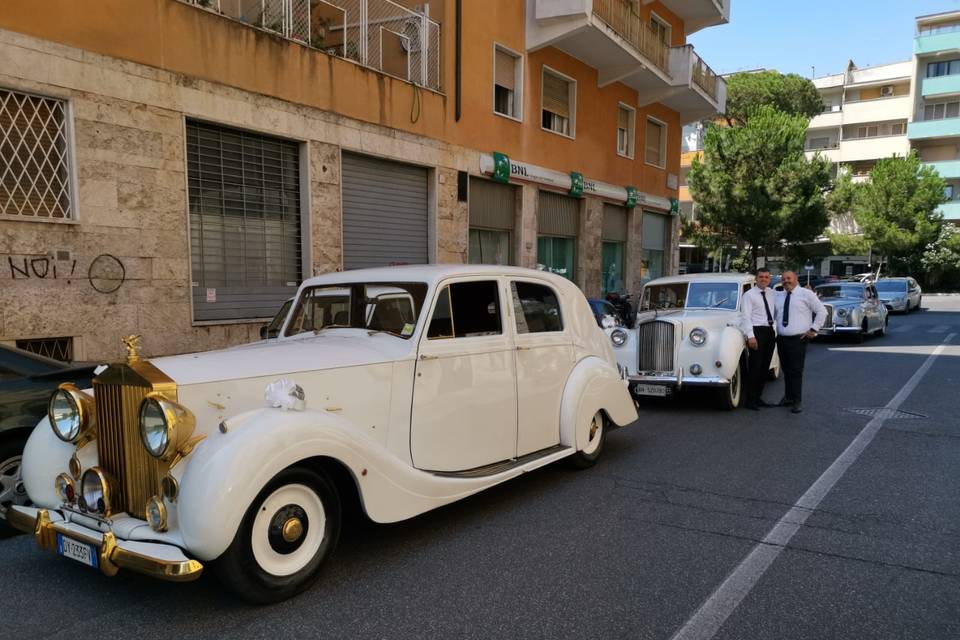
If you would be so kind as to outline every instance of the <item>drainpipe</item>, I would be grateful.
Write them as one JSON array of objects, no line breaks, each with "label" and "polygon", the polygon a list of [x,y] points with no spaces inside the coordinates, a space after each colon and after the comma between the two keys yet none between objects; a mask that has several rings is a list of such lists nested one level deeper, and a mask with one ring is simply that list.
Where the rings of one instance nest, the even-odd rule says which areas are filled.
[{"label": "drainpipe", "polygon": [[455,7],[455,121],[460,122],[462,112],[461,105],[461,84],[462,74],[461,70],[462,60],[462,0],[456,0]]}]

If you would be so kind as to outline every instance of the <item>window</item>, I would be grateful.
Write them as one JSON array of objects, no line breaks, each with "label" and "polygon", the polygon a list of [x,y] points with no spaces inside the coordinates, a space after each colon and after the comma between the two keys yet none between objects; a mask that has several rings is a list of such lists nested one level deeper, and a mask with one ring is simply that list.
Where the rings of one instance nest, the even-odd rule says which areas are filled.
[{"label": "window", "polygon": [[575,238],[569,237],[538,236],[537,249],[537,266],[539,270],[546,271],[562,276],[569,280],[574,281],[575,273],[574,265],[575,251]]},{"label": "window", "polygon": [[542,128],[569,137],[575,137],[575,112],[576,106],[575,93],[576,83],[571,79],[550,70],[544,67],[542,75]]},{"label": "window", "polygon": [[819,137],[817,138],[812,138],[809,140],[807,148],[810,149],[825,149],[831,147],[830,138],[828,137]]},{"label": "window", "polygon": [[511,287],[518,334],[549,332],[559,332],[563,330],[563,324],[559,301],[555,292],[548,286],[527,282],[513,281]]},{"label": "window", "polygon": [[905,132],[905,123],[893,123],[891,126],[891,135],[903,135]]},{"label": "window", "polygon": [[952,101],[941,103],[929,103],[924,105],[924,120],[937,120],[947,118],[955,118],[960,117],[960,101]]},{"label": "window", "polygon": [[671,44],[671,29],[670,25],[653,13],[651,13],[649,26],[656,40],[668,46]]},{"label": "window", "polygon": [[663,276],[665,272],[665,248],[668,243],[668,238],[670,218],[665,215],[643,212],[642,217],[641,258],[640,274],[642,283]]},{"label": "window", "polygon": [[501,115],[520,120],[522,119],[522,58],[516,54],[499,45],[494,45],[494,111]]},{"label": "window", "polygon": [[188,188],[194,319],[199,321],[272,317],[283,301],[294,295],[302,275],[301,252],[300,143],[195,121],[188,121],[186,127]]},{"label": "window", "polygon": [[48,338],[17,340],[14,342],[16,347],[42,356],[65,362],[71,362],[73,359],[73,337],[57,337],[55,338]]},{"label": "window", "polygon": [[67,106],[65,101],[6,90],[0,90],[0,215],[34,219],[65,220],[76,218],[71,170]]},{"label": "window", "polygon": [[497,335],[502,333],[498,284],[496,281],[478,281],[452,284],[444,287],[439,294],[437,300],[428,330],[428,339],[458,338]]},{"label": "window", "polygon": [[560,275],[575,282],[575,268],[576,246],[580,223],[580,200],[552,192],[541,191],[538,196],[537,219],[537,269]]},{"label": "window", "polygon": [[874,125],[870,126],[862,126],[858,127],[857,132],[857,138],[876,137],[878,134],[878,126]]},{"label": "window", "polygon": [[471,177],[469,183],[469,217],[470,221],[468,261],[472,264],[511,264],[512,244],[513,232],[516,220],[517,187]]},{"label": "window", "polygon": [[605,295],[610,292],[624,290],[626,242],[628,237],[628,226],[629,214],[624,207],[604,203],[601,230],[601,294]]},{"label": "window", "polygon": [[944,194],[945,198],[949,201],[953,201],[954,192],[954,188],[952,184],[947,184],[944,188]]},{"label": "window", "polygon": [[646,125],[645,148],[645,162],[661,168],[665,168],[665,125],[648,117]]},{"label": "window", "polygon": [[471,228],[469,232],[469,264],[485,264],[506,265],[510,264],[510,253],[511,235],[509,231],[490,230]]},{"label": "window", "polygon": [[357,283],[313,286],[306,289],[300,294],[284,333],[288,336],[334,328],[361,329],[387,332],[406,339],[413,335],[419,312],[422,307],[427,289],[424,283],[381,282],[367,284]]},{"label": "window", "polygon": [[632,159],[634,156],[635,120],[636,114],[635,110],[621,102],[618,107],[617,146],[617,153]]},{"label": "window", "polygon": [[926,77],[928,78],[960,74],[960,59],[953,60],[938,62],[934,62],[928,63],[927,68]]}]

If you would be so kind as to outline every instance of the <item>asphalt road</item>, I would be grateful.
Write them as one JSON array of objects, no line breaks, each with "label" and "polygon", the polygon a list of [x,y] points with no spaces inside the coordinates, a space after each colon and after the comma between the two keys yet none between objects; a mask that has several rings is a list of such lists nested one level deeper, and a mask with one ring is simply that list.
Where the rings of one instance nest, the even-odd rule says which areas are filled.
[{"label": "asphalt road", "polygon": [[[451,506],[393,526],[358,523],[347,530],[320,583],[299,598],[268,608],[253,608],[234,599],[210,575],[187,585],[171,585],[128,574],[109,579],[76,563],[36,550],[29,536],[0,541],[0,637],[276,638],[281,637],[380,638],[671,638],[683,627],[691,638],[958,638],[960,629],[960,297],[924,297],[924,311],[891,318],[889,335],[859,344],[819,340],[808,351],[804,414],[794,415],[780,409],[726,413],[714,410],[702,394],[644,404],[638,423],[609,435],[603,458],[595,468],[577,473],[558,463]],[[794,506],[871,423],[871,416],[848,410],[886,407],[951,333],[953,337],[898,408],[913,415],[886,419],[860,453],[840,461],[844,474],[827,473],[832,484],[813,509]],[[760,543],[778,523],[796,532],[788,541]],[[743,561],[759,553],[774,559],[761,572]],[[768,401],[781,397],[782,381],[767,389]],[[709,598],[707,615],[693,616]]]}]

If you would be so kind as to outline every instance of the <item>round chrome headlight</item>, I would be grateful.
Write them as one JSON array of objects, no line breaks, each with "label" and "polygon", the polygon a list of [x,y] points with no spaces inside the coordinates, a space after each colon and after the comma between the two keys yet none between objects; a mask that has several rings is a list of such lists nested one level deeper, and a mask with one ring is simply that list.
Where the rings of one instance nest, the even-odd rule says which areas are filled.
[{"label": "round chrome headlight", "polygon": [[110,484],[105,473],[95,466],[83,473],[80,485],[81,506],[89,511],[109,516],[111,512],[110,491]]},{"label": "round chrome headlight", "polygon": [[143,444],[149,454],[156,458],[168,458],[174,454],[185,444],[192,434],[195,426],[195,419],[192,413],[184,407],[167,399],[159,393],[151,393],[141,403],[139,415],[140,436]]},{"label": "round chrome headlight", "polygon": [[627,332],[622,329],[617,328],[613,330],[610,335],[611,342],[615,347],[619,347],[624,345],[628,341],[628,336]]},{"label": "round chrome headlight", "polygon": [[690,342],[696,346],[700,346],[704,344],[707,340],[707,332],[702,328],[697,327],[690,331],[689,338]]},{"label": "round chrome headlight", "polygon": [[845,308],[838,308],[836,312],[837,316],[841,318],[846,317],[849,311]]},{"label": "round chrome headlight", "polygon": [[94,425],[95,415],[93,398],[81,391],[74,385],[66,383],[53,392],[48,403],[48,418],[52,428],[57,437],[66,442],[75,443],[84,435],[89,434]]},{"label": "round chrome headlight", "polygon": [[64,503],[72,503],[76,497],[76,493],[74,483],[71,477],[65,473],[60,473],[55,480],[55,489],[57,494]]},{"label": "round chrome headlight", "polygon": [[147,502],[145,510],[146,519],[151,528],[159,533],[167,530],[167,512],[163,499],[157,496],[153,496]]}]

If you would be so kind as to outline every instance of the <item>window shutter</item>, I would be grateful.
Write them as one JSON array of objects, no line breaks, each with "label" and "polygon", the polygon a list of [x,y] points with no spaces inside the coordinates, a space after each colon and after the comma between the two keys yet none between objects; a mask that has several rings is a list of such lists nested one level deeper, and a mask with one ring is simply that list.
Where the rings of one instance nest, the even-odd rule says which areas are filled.
[{"label": "window shutter", "polygon": [[495,55],[495,84],[515,92],[516,76],[516,69],[517,59],[508,53],[497,48]]},{"label": "window shutter", "polygon": [[512,185],[505,185],[482,179],[471,177],[470,181],[469,204],[469,217],[471,226],[480,228],[513,231],[516,223],[516,187]]},{"label": "window shutter", "polygon": [[646,161],[651,164],[660,165],[662,162],[661,156],[662,126],[655,122],[648,120],[647,122],[645,142],[646,148]]},{"label": "window shutter", "polygon": [[630,115],[630,111],[621,106],[618,113],[618,128],[626,130],[629,130],[629,125]]},{"label": "window shutter", "polygon": [[602,231],[602,241],[627,242],[627,226],[628,216],[625,208],[620,206],[608,204],[604,204],[603,208]]},{"label": "window shutter", "polygon": [[543,109],[562,117],[569,118],[569,82],[548,72],[543,72]]},{"label": "window shutter", "polygon": [[643,249],[652,250],[663,250],[665,246],[667,224],[667,216],[651,213],[643,212],[642,223],[642,240],[641,244]]},{"label": "window shutter", "polygon": [[579,230],[579,218],[580,200],[552,192],[540,191],[538,202],[538,235],[576,237]]}]

